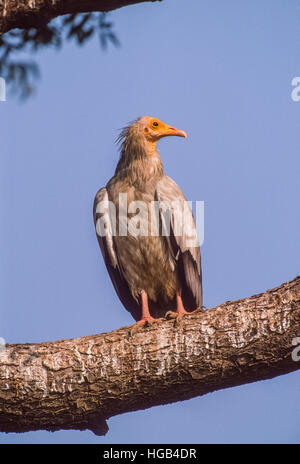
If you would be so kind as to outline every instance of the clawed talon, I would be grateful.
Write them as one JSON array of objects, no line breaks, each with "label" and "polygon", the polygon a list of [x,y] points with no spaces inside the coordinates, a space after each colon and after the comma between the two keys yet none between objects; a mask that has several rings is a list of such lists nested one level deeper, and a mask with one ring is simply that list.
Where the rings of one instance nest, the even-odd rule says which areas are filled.
[{"label": "clawed talon", "polygon": [[179,312],[169,311],[165,314],[165,318],[168,319],[179,319],[177,318],[183,319],[181,318],[187,314],[190,314],[187,312]]},{"label": "clawed talon", "polygon": [[186,314],[190,314],[187,312],[180,311],[182,312],[180,312],[168,311],[165,316],[166,319],[174,319],[174,325],[176,326],[180,326],[183,318]]},{"label": "clawed talon", "polygon": [[181,327],[182,321],[183,319],[186,314],[189,314],[187,313],[179,313],[175,319],[174,324],[174,325],[179,327],[180,325]]},{"label": "clawed talon", "polygon": [[150,316],[151,317],[143,318],[135,323],[138,325],[145,326],[146,326],[146,327],[150,325],[156,321],[156,319],[154,319],[154,318]]},{"label": "clawed talon", "polygon": [[178,313],[177,313],[173,311],[169,311],[165,314],[165,318],[167,319],[171,319],[176,318],[178,317]]},{"label": "clawed talon", "polygon": [[136,333],[141,328],[149,327],[150,326],[154,323],[156,323],[160,321],[162,319],[156,319],[150,316],[151,317],[143,318],[135,323],[136,324],[131,328],[130,333],[132,335]]}]

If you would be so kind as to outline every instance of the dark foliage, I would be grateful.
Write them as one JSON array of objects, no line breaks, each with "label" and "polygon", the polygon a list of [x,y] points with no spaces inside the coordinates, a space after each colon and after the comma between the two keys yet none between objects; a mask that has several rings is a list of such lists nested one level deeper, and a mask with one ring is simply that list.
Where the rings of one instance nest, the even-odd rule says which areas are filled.
[{"label": "dark foliage", "polygon": [[113,24],[107,18],[107,13],[78,13],[55,19],[50,23],[42,26],[37,29],[33,28],[23,30],[17,29],[7,33],[0,37],[0,76],[4,78],[11,91],[19,97],[23,99],[31,95],[34,90],[34,82],[40,75],[37,63],[31,60],[26,59],[26,55],[34,53],[43,48],[51,46],[57,49],[61,48],[64,42],[73,40],[79,45],[83,45],[96,34],[98,34],[101,47],[105,50],[110,42],[118,47],[119,42],[113,30]]}]

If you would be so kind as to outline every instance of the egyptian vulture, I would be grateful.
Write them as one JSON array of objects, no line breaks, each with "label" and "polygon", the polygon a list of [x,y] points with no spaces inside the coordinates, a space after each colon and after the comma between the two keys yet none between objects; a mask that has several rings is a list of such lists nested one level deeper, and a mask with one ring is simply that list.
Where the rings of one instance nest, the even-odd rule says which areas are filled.
[{"label": "egyptian vulture", "polygon": [[97,192],[94,203],[94,222],[101,251],[110,277],[120,300],[136,321],[141,325],[151,323],[167,314],[172,317],[179,317],[198,308],[202,308],[202,279],[200,249],[194,219],[190,206],[178,185],[169,177],[165,175],[160,155],[155,145],[162,137],[171,136],[187,137],[185,132],[164,123],[157,118],[142,116],[123,129],[118,139],[120,146],[120,158],[114,174],[105,187]]}]

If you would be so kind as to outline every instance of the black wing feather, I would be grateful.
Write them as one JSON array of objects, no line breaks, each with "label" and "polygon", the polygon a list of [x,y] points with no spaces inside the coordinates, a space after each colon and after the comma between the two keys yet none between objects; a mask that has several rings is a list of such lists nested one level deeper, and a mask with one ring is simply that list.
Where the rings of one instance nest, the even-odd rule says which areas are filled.
[{"label": "black wing feather", "polygon": [[[102,188],[97,192],[94,202],[93,213],[95,226],[98,240],[105,263],[107,269],[117,294],[120,300],[125,307],[132,315],[136,321],[140,319],[141,315],[141,310],[137,302],[132,295],[127,282],[123,274],[118,258],[114,242],[112,223],[110,216],[108,194],[106,188]],[[107,226],[105,232],[105,236],[103,233],[99,233],[99,229],[97,222],[101,217]]]}]

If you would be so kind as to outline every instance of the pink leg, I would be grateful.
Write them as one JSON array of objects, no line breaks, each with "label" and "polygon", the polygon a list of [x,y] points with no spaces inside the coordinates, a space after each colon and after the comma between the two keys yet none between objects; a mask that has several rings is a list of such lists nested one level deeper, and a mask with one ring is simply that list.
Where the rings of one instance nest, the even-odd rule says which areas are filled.
[{"label": "pink leg", "polygon": [[188,313],[185,309],[183,305],[182,299],[181,296],[180,291],[177,291],[176,293],[176,297],[177,307],[176,312],[178,315],[181,314],[188,314]]},{"label": "pink leg", "polygon": [[151,323],[157,320],[158,319],[153,318],[150,314],[148,302],[148,296],[147,294],[143,289],[141,293],[142,311],[142,315],[141,319],[136,323],[142,325],[143,325],[147,323]]},{"label": "pink leg", "polygon": [[168,311],[166,314],[166,317],[169,318],[181,319],[185,314],[188,314],[184,307],[181,296],[181,292],[180,291],[176,291],[176,312],[172,311]]}]

